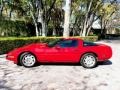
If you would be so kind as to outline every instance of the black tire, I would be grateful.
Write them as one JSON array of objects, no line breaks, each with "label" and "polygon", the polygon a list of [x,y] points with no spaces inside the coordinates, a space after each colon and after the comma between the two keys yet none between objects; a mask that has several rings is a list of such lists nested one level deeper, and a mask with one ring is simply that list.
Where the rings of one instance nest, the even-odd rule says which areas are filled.
[{"label": "black tire", "polygon": [[[81,57],[81,58],[80,62],[83,67],[86,68],[92,68],[96,67],[97,63],[97,57],[92,53],[87,53],[85,54]],[[90,57],[92,59],[85,59],[89,57]],[[91,62],[91,60],[92,60],[92,61]]]},{"label": "black tire", "polygon": [[[28,52],[26,52],[20,55],[20,63],[22,66],[29,68],[35,66],[35,65],[37,62],[35,55],[32,54]],[[25,65],[25,58],[29,58],[26,60],[27,61]],[[31,63],[30,62],[31,61]],[[31,57],[31,58],[30,58]],[[30,59],[31,59],[31,60]],[[33,60],[32,60],[33,59]],[[30,61],[29,60],[30,60]],[[28,65],[29,64],[29,65]]]}]

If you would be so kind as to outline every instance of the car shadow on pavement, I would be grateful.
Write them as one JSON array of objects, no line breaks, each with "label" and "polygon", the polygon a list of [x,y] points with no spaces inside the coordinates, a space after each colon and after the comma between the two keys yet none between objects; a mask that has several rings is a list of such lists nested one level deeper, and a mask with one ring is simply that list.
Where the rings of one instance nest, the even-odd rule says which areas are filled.
[{"label": "car shadow on pavement", "polygon": [[112,62],[109,60],[102,62],[98,62],[98,65],[112,65]]},{"label": "car shadow on pavement", "polygon": [[52,66],[50,65],[57,66],[82,66],[78,63],[37,63],[35,67],[42,65],[50,66],[48,65]]},{"label": "car shadow on pavement", "polygon": [[[42,65],[47,65],[50,66],[48,65],[59,66],[81,66],[81,64],[77,63],[37,63],[35,67]],[[98,65],[112,65],[112,62],[109,60],[102,62],[98,62]]]}]

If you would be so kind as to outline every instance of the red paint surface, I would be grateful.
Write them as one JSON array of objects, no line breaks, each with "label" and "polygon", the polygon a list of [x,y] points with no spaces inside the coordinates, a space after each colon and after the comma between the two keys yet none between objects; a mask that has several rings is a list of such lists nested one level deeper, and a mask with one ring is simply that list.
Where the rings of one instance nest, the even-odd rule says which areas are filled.
[{"label": "red paint surface", "polygon": [[[51,62],[49,63],[56,62],[54,63],[61,62],[68,62],[75,63],[80,62],[80,57],[81,59],[82,55],[89,52],[89,53],[93,53],[97,55],[98,61],[104,61],[110,59],[112,56],[112,51],[111,47],[103,44],[99,44],[96,46],[83,46],[83,40],[74,38],[72,39],[78,40],[78,46],[76,47],[70,47],[64,48],[57,46],[52,47],[48,47],[47,44],[43,43],[29,44],[31,45],[24,46],[20,48],[18,48],[8,53],[6,58],[9,60],[15,61],[13,62],[16,63],[18,62],[19,55],[24,52],[30,52],[35,55],[38,61],[41,62]],[[71,39],[66,39],[69,40]]]}]

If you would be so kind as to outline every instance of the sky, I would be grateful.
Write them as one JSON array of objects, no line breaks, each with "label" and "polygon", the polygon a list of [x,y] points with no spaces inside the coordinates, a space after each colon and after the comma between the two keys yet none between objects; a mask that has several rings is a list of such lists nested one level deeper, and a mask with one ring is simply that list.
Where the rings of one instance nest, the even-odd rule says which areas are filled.
[{"label": "sky", "polygon": [[[105,2],[109,2],[114,0],[105,0]],[[116,1],[120,3],[120,0],[118,0]]]},{"label": "sky", "polygon": [[119,2],[120,2],[120,0],[116,0]]}]

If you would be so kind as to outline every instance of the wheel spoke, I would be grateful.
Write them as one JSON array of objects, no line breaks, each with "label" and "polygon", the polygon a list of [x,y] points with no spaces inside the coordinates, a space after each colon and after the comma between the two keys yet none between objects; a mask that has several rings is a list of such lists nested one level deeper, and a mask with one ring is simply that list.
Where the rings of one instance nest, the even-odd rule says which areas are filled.
[{"label": "wheel spoke", "polygon": [[94,56],[90,55],[88,55],[84,57],[83,62],[85,65],[85,66],[89,67],[93,67],[91,66],[95,65],[96,60]]},{"label": "wheel spoke", "polygon": [[30,54],[28,54],[24,56],[22,60],[22,63],[26,66],[33,66],[34,65],[36,61],[34,56]]}]

